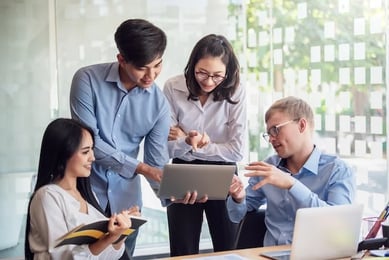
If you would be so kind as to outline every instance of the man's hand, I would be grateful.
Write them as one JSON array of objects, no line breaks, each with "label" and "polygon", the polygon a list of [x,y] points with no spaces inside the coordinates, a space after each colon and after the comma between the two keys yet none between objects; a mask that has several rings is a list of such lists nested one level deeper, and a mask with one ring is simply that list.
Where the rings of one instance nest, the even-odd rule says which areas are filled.
[{"label": "man's hand", "polygon": [[161,169],[147,165],[147,164],[140,162],[142,163],[139,163],[136,169],[136,172],[143,175],[147,178],[158,182],[161,182],[162,177],[162,173],[163,173]]},{"label": "man's hand", "polygon": [[243,183],[238,176],[234,175],[229,190],[229,194],[233,199],[234,201],[238,203],[242,202],[242,201],[246,195]]},{"label": "man's hand", "polygon": [[266,184],[270,184],[282,189],[290,189],[296,181],[290,174],[282,171],[273,165],[263,162],[253,162],[244,168],[249,171],[251,171],[243,175],[249,177],[259,176],[264,178],[259,182],[253,186],[253,190],[257,190]]}]

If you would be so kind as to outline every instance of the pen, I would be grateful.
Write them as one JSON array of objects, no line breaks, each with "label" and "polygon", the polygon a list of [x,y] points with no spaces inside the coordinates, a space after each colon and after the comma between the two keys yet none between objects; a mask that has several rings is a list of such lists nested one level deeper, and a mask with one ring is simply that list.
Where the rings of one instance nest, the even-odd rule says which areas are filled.
[{"label": "pen", "polygon": [[384,220],[388,217],[389,213],[389,202],[388,202],[384,209],[381,213],[379,217],[379,219]]}]

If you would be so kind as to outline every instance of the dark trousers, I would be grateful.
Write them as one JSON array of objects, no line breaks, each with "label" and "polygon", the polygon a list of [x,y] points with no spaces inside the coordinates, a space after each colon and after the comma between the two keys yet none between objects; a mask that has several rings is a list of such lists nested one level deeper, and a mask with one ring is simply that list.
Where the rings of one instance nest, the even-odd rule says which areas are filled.
[{"label": "dark trousers", "polygon": [[[238,227],[238,225],[230,221],[227,210],[225,200],[210,200],[205,203],[196,203],[192,205],[188,205],[178,203],[174,205],[174,203],[167,207],[167,213],[169,230],[170,252],[170,256],[178,256],[182,255],[195,254],[199,253],[199,244],[204,211],[206,216],[211,237],[214,251],[222,251],[234,249]],[[206,164],[231,164],[233,163],[208,162]],[[185,161],[174,159],[172,163],[185,163]],[[204,164],[204,161],[197,161],[187,162],[188,163],[193,163]]]}]

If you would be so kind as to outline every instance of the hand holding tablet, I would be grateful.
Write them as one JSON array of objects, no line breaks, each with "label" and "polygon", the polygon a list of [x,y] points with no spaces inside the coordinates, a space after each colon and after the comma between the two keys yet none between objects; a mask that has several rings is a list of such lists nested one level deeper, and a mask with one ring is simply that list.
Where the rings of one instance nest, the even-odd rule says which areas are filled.
[{"label": "hand holding tablet", "polygon": [[177,199],[181,199],[186,197],[188,193],[197,192],[197,199],[201,199],[207,195],[208,200],[225,200],[228,194],[229,188],[231,184],[233,176],[236,170],[236,165],[215,165],[193,164],[168,164],[165,165],[158,195],[160,198],[169,199],[173,197]]}]

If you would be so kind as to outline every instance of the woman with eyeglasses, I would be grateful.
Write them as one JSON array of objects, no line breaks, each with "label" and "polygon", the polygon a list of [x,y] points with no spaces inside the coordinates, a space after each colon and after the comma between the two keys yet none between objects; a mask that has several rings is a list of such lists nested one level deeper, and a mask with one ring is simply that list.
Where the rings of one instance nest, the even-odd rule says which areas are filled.
[{"label": "woman with eyeglasses", "polygon": [[[224,36],[211,34],[199,40],[192,51],[183,75],[175,76],[167,81],[164,88],[164,92],[171,106],[172,123],[169,135],[169,153],[174,163],[189,164],[235,164],[242,159],[246,128],[246,98],[245,89],[240,85],[239,64],[231,45]],[[220,251],[234,249],[237,228],[237,224],[231,222],[227,213],[226,200],[207,200],[207,198],[197,198],[197,193],[193,192],[186,199],[173,201],[167,208],[171,256],[175,256],[199,253],[199,242],[204,212],[207,219],[214,251]]]},{"label": "woman with eyeglasses", "polygon": [[238,222],[245,216],[246,212],[257,209],[262,205],[266,204],[265,222],[267,229],[264,239],[264,246],[291,244],[292,240],[296,212],[299,208],[318,207],[346,204],[351,204],[354,200],[356,189],[355,176],[351,167],[341,159],[335,155],[324,153],[315,145],[313,137],[314,129],[314,112],[307,102],[297,97],[289,96],[274,102],[265,114],[265,120],[267,131],[263,136],[272,146],[276,153],[263,161],[251,163],[244,168],[248,171],[244,176],[249,177],[248,185],[245,190],[233,193],[227,202],[231,219]]}]

